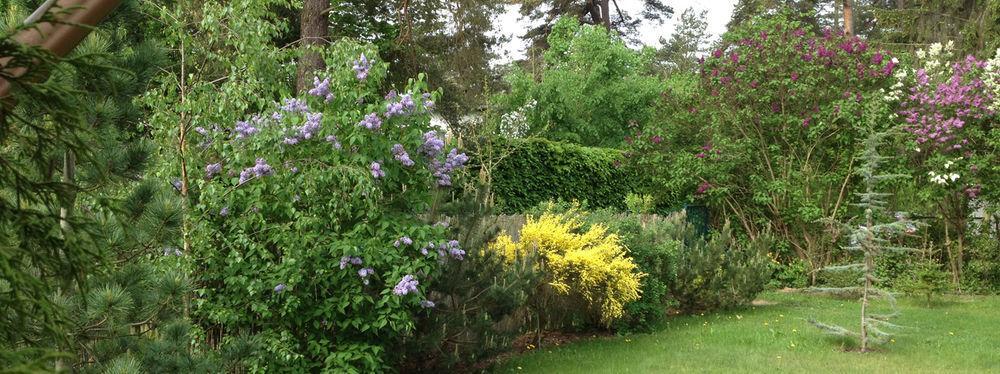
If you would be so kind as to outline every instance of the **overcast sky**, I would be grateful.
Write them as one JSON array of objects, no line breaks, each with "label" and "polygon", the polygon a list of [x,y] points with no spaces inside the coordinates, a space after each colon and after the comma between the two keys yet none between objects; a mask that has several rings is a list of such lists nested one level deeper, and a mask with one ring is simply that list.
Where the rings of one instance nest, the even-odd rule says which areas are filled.
[{"label": "overcast sky", "polygon": [[[659,38],[669,36],[676,25],[677,20],[685,8],[692,7],[696,10],[707,10],[708,31],[712,38],[717,38],[725,29],[725,25],[730,19],[736,0],[667,0],[666,3],[674,8],[675,13],[673,17],[660,25],[653,23],[640,26],[640,39],[644,44],[652,46],[659,46]],[[518,9],[520,5],[507,5],[505,14],[501,15],[498,21],[499,31],[512,39],[507,43],[500,50],[500,61],[505,62],[525,57],[527,43],[520,38],[531,25],[527,19],[521,19]],[[642,0],[616,0],[622,9],[632,15],[640,14],[642,6]]]}]

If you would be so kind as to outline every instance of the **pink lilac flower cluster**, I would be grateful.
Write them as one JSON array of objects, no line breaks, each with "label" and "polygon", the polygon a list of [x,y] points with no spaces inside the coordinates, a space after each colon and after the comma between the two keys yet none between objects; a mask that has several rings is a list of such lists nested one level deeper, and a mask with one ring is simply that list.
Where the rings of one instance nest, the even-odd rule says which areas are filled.
[{"label": "pink lilac flower cluster", "polygon": [[963,60],[952,64],[952,74],[937,81],[921,68],[915,72],[916,84],[910,89],[910,93],[903,101],[899,113],[907,124],[903,128],[915,137],[915,141],[924,148],[945,152],[962,149],[970,140],[964,136],[964,130],[973,121],[982,119],[993,113],[988,107],[992,99],[981,77],[986,64],[970,55]]}]

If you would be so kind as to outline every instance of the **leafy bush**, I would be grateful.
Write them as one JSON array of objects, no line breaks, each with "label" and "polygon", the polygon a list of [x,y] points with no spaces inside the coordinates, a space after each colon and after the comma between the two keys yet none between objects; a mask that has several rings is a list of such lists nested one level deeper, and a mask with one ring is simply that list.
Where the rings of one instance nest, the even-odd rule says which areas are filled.
[{"label": "leafy bush", "polygon": [[801,288],[806,286],[809,281],[809,272],[808,265],[802,261],[796,259],[786,264],[782,264],[772,260],[773,268],[773,272],[769,288]]},{"label": "leafy bush", "polygon": [[621,152],[613,149],[584,147],[571,144],[554,142],[540,139],[514,140],[508,146],[513,148],[508,156],[501,161],[494,171],[492,189],[498,209],[504,213],[520,213],[548,200],[584,201],[594,208],[609,207],[624,208],[625,197],[638,183],[638,177],[618,166],[623,158]]},{"label": "leafy bush", "polygon": [[626,197],[625,204],[628,212],[635,214],[646,214],[653,213],[655,206],[655,202],[652,195],[646,194],[641,195],[633,193],[629,193]]},{"label": "leafy bush", "polygon": [[947,272],[942,271],[941,265],[932,259],[925,259],[916,263],[908,273],[906,277],[901,279],[898,286],[909,294],[923,296],[926,300],[926,304],[930,306],[933,296],[942,294],[948,290],[950,285],[950,280]]},{"label": "leafy bush", "polygon": [[539,72],[530,72],[517,67],[505,79],[511,86],[510,92],[497,99],[513,113],[518,113],[524,123],[510,131],[517,135],[524,133],[543,136],[550,139],[592,146],[614,147],[622,144],[635,127],[651,120],[663,86],[650,70],[654,51],[650,48],[638,52],[628,47],[621,38],[609,32],[603,27],[592,25],[581,25],[574,17],[563,17],[555,23],[547,40],[549,47],[544,54],[544,68]]},{"label": "leafy bush", "polygon": [[426,287],[439,273],[440,264],[463,259],[465,254],[457,242],[447,240],[445,227],[420,220],[428,214],[435,190],[451,184],[451,170],[460,168],[466,159],[453,148],[449,154],[441,137],[428,127],[433,100],[421,76],[413,80],[400,92],[390,91],[385,97],[377,91],[387,68],[369,48],[345,42],[334,45],[326,64],[331,70],[321,74],[306,97],[286,99],[273,113],[253,116],[227,130],[207,124],[194,129],[203,152],[194,188],[199,199],[193,209],[193,252],[201,287],[196,303],[201,318],[229,334],[250,333],[263,351],[246,358],[246,365],[254,371],[314,371],[369,372],[386,370],[386,351],[414,329],[414,315],[428,306]]},{"label": "leafy bush", "polygon": [[965,275],[962,280],[963,287],[975,292],[995,294],[1000,292],[1000,241],[997,237],[997,231],[990,232],[989,230],[996,230],[995,226],[984,226],[984,232],[970,238],[969,247],[969,258],[965,265]]},{"label": "leafy bush", "polygon": [[728,222],[724,225],[722,229],[706,238],[698,234],[692,225],[683,222],[683,215],[677,215],[677,222],[673,234],[675,239],[684,243],[684,247],[678,254],[674,269],[676,276],[670,287],[672,297],[676,299],[681,310],[689,313],[737,306],[749,303],[764,289],[771,275],[770,261],[766,254],[770,248],[772,240],[769,235],[763,235],[740,246],[733,237]]},{"label": "leafy bush", "polygon": [[669,293],[668,285],[673,283],[675,276],[674,265],[679,252],[683,249],[683,243],[672,238],[670,233],[679,222],[675,216],[667,217],[628,215],[619,214],[609,215],[606,210],[594,212],[588,220],[607,223],[610,229],[620,235],[623,243],[629,250],[629,254],[637,265],[639,270],[646,274],[641,283],[642,297],[625,305],[625,316],[613,325],[618,332],[648,332],[655,328],[664,318],[668,308],[676,306],[676,302]]},{"label": "leafy bush", "polygon": [[[543,286],[536,298],[542,299],[543,304],[536,304],[535,308],[542,318],[574,314],[575,308],[582,308],[587,319],[608,326],[625,314],[624,305],[640,298],[640,283],[645,274],[640,273],[616,234],[609,233],[603,225],[592,225],[586,231],[582,231],[583,222],[571,213],[564,214],[545,213],[536,218],[529,216],[517,242],[507,234],[500,235],[492,247],[510,263],[516,263],[521,257],[538,255],[538,268],[543,272]],[[550,296],[557,302],[551,304],[543,303]],[[544,310],[552,306],[554,310]]]}]

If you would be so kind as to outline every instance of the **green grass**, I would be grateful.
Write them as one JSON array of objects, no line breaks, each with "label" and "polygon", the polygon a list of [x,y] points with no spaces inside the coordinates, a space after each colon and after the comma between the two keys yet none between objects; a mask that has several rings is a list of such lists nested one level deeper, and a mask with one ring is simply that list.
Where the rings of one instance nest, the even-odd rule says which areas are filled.
[{"label": "green grass", "polygon": [[929,308],[917,300],[900,300],[902,315],[893,322],[907,327],[897,331],[894,341],[878,347],[879,351],[865,354],[844,351],[845,341],[822,333],[805,319],[812,318],[854,329],[857,324],[858,302],[799,294],[767,293],[760,298],[772,304],[696,316],[673,317],[656,333],[584,340],[559,347],[543,347],[530,353],[510,358],[498,367],[497,372],[538,373],[624,373],[725,372],[852,373],[891,373],[1000,372],[1000,297],[946,297],[945,301]]}]

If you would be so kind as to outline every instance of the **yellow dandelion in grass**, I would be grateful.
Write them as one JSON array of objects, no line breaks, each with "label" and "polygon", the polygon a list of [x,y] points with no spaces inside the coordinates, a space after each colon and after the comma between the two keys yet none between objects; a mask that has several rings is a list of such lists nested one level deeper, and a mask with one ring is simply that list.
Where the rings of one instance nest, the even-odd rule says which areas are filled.
[{"label": "yellow dandelion in grass", "polygon": [[796,345],[793,343],[791,343],[790,346],[790,348],[795,348]]},{"label": "yellow dandelion in grass", "polygon": [[765,326],[768,326],[769,324],[769,323],[765,321],[764,323],[763,321],[763,325]]},{"label": "yellow dandelion in grass", "polygon": [[895,340],[894,339],[890,339],[890,343],[895,343]]},{"label": "yellow dandelion in grass", "polygon": [[783,314],[779,314],[779,317],[784,318],[784,315]]},{"label": "yellow dandelion in grass", "polygon": [[736,317],[739,321],[740,320],[743,318],[742,316],[737,314]]},{"label": "yellow dandelion in grass", "polygon": [[950,331],[949,334],[950,335],[955,335],[955,333]]},{"label": "yellow dandelion in grass", "polygon": [[792,332],[797,332],[797,329],[794,329],[793,327]]},{"label": "yellow dandelion in grass", "polygon": [[779,355],[780,356],[775,356],[778,358],[776,359],[780,359],[783,357]]},{"label": "yellow dandelion in grass", "polygon": [[631,339],[626,338],[625,340],[624,338],[625,342],[631,342]]},{"label": "yellow dandelion in grass", "polygon": [[518,370],[522,370],[522,367],[518,366],[517,369]]}]

